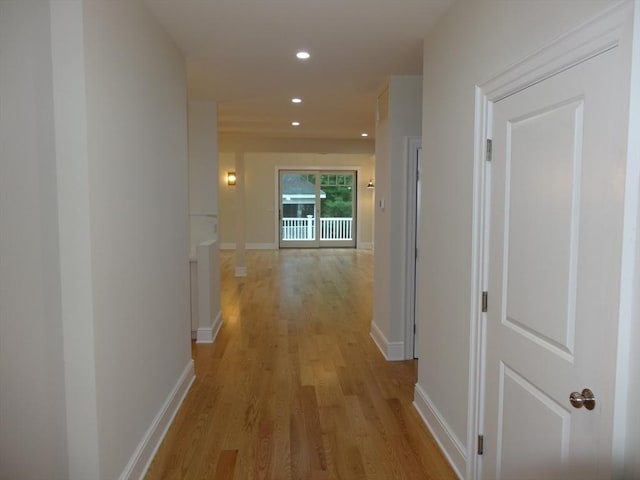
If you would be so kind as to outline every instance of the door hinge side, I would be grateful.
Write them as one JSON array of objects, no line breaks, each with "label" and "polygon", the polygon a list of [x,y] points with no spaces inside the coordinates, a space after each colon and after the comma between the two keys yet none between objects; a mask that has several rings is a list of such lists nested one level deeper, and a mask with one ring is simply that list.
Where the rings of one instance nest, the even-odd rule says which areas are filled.
[{"label": "door hinge side", "polygon": [[486,161],[491,162],[492,160],[492,139],[487,139],[486,142]]},{"label": "door hinge side", "polygon": [[482,294],[482,310],[481,310],[483,313],[488,311],[488,293],[487,291],[483,291]]},{"label": "door hinge side", "polygon": [[477,454],[479,455],[483,455],[483,446],[484,440],[483,435],[478,435],[477,444]]}]

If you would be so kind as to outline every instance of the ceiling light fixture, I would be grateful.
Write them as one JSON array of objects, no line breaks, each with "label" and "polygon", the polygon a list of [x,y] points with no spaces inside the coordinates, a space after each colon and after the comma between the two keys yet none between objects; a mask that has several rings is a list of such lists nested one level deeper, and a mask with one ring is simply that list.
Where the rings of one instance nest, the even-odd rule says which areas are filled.
[{"label": "ceiling light fixture", "polygon": [[296,57],[303,60],[308,59],[310,58],[310,54],[306,51],[299,51],[296,53]]},{"label": "ceiling light fixture", "polygon": [[294,103],[298,104],[302,102],[302,99],[298,98],[293,98],[292,97],[291,102]]},{"label": "ceiling light fixture", "polygon": [[360,134],[361,137],[368,137],[368,133],[363,132],[363,133]]},{"label": "ceiling light fixture", "polygon": [[302,124],[298,121],[294,121],[290,123],[292,124],[291,125],[295,127],[299,126]]}]

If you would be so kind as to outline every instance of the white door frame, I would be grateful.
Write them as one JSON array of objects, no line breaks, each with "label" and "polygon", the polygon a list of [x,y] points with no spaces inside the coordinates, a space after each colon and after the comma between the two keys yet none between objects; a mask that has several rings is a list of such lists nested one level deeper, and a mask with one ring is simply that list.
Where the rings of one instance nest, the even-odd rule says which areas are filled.
[{"label": "white door frame", "polygon": [[422,141],[421,137],[410,136],[406,140],[407,183],[406,194],[406,212],[407,216],[406,233],[406,251],[405,270],[406,278],[405,303],[406,307],[405,311],[404,340],[404,356],[406,360],[418,358],[418,350],[415,342],[419,326],[416,317],[418,299],[415,294],[417,286],[417,241],[419,224],[418,217],[420,210],[418,203],[417,192],[418,173],[420,169],[418,165],[419,157],[419,151],[422,147]]},{"label": "white door frame", "polygon": [[280,230],[281,226],[280,215],[280,195],[279,191],[280,187],[280,171],[321,171],[325,170],[330,171],[355,171],[357,184],[355,203],[356,201],[355,213],[356,211],[355,240],[355,248],[360,248],[361,217],[360,213],[361,203],[361,196],[366,190],[366,184],[361,184],[363,178],[361,166],[347,166],[317,165],[313,166],[307,165],[276,165],[274,169],[274,243],[275,249],[280,249]]},{"label": "white door frame", "polygon": [[[482,312],[482,293],[487,287],[488,200],[490,177],[490,165],[487,161],[487,139],[491,139],[492,104],[608,50],[615,48],[625,49],[625,58],[631,58],[632,36],[633,1],[627,1],[616,5],[590,21],[576,28],[477,87],[475,98],[474,164],[473,179],[471,304],[477,307],[471,310],[470,323],[469,387],[468,407],[466,480],[481,478],[481,456],[477,454],[477,440],[483,429],[484,394],[485,316]],[[632,277],[635,272],[636,231],[639,211],[638,185],[640,173],[640,157],[631,153],[638,150],[638,140],[630,137],[627,158],[624,229],[625,243],[622,254],[621,307],[618,322],[620,347],[629,344],[629,338],[623,338],[624,332],[629,332],[632,321],[632,308],[623,308],[633,303]],[[616,412],[614,430],[614,445],[616,442],[616,428],[623,432],[627,407],[625,382],[616,382]],[[628,373],[630,366],[626,347],[618,350],[618,375]]]}]

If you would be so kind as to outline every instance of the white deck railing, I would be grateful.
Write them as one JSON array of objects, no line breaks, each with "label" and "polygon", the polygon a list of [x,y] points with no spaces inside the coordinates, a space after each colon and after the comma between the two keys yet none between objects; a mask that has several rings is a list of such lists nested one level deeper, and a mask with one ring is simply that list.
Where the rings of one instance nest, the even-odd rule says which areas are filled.
[{"label": "white deck railing", "polygon": [[[315,240],[315,218],[311,216],[305,218],[282,218],[282,230],[283,240]],[[352,240],[352,218],[321,218],[320,229],[320,240]]]}]

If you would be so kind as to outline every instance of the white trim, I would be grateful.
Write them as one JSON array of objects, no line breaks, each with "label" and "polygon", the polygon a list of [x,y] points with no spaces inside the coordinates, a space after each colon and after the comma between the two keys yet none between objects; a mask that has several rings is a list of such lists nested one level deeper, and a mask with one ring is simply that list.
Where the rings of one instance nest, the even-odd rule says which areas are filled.
[{"label": "white trim", "polygon": [[245,266],[236,266],[235,269],[235,277],[246,277],[247,275],[247,267]]},{"label": "white trim", "polygon": [[[249,243],[245,245],[245,250],[276,250],[277,248],[275,244],[271,243]],[[219,248],[222,250],[236,250],[236,243],[232,242],[228,242],[226,243],[221,243]]]},{"label": "white trim", "polygon": [[[484,428],[482,413],[484,409],[484,324],[483,319],[486,314],[481,312],[480,304],[482,291],[486,290],[488,269],[484,266],[488,258],[487,243],[488,230],[485,219],[488,190],[486,186],[490,179],[490,167],[486,161],[486,139],[491,138],[490,125],[486,121],[489,116],[490,105],[487,103],[480,87],[476,87],[475,110],[475,141],[473,180],[472,241],[471,257],[472,261],[471,292],[471,305],[479,308],[472,308],[470,318],[469,357],[469,377],[467,423],[467,449],[473,449],[477,436]],[[480,475],[481,457],[474,455],[469,458],[466,470],[466,478],[472,479]]]},{"label": "white trim", "polygon": [[197,329],[196,334],[196,343],[213,343],[222,325],[222,313],[223,312],[219,311],[210,327],[202,327]]},{"label": "white trim", "polygon": [[496,102],[525,89],[548,78],[620,45],[623,35],[624,26],[632,17],[633,1],[626,0],[615,5],[594,18],[579,26],[570,30],[553,41],[479,85],[489,101]]},{"label": "white trim", "polygon": [[[625,30],[630,22],[634,2],[627,0],[613,6],[589,21],[569,31],[525,58],[478,86],[476,92],[475,142],[473,184],[472,251],[471,305],[470,334],[469,389],[467,448],[471,451],[474,447],[477,436],[483,431],[485,356],[485,335],[483,317],[479,307],[480,292],[486,289],[488,267],[486,210],[488,190],[486,186],[490,179],[490,168],[485,161],[485,139],[492,138],[491,126],[492,108],[493,103],[512,95],[611,49],[618,47],[626,41]],[[472,479],[481,478],[481,457],[473,455],[468,458],[465,478]]]},{"label": "white trim", "polygon": [[376,324],[372,321],[371,326],[370,335],[376,345],[384,357],[388,361],[399,361],[404,360],[404,342],[401,341],[397,342],[389,342],[384,334]]},{"label": "white trim", "polygon": [[175,416],[192,384],[195,379],[194,366],[194,362],[190,359],[172,390],[169,394],[165,402],[155,417],[147,431],[120,476],[118,480],[132,480],[137,479],[142,480],[145,475]]},{"label": "white trim", "polygon": [[465,470],[467,453],[462,443],[449,426],[437,409],[429,397],[419,384],[415,384],[413,405],[427,427],[456,474],[460,479],[464,478],[461,472]]},{"label": "white trim", "polygon": [[245,246],[247,250],[273,250],[277,249],[276,245],[272,243],[249,243]]},{"label": "white trim", "polygon": [[636,291],[640,265],[638,258],[640,193],[638,187],[640,183],[640,138],[637,134],[640,128],[640,2],[635,2],[633,16],[634,27],[630,31],[630,38],[627,43],[631,60],[629,110],[627,133],[626,170],[623,227],[623,237],[620,282],[620,305],[618,325],[618,349],[616,362],[617,366],[613,426],[613,478],[630,478],[638,475],[640,467],[634,460],[637,450],[638,441],[632,441],[632,435],[638,429],[631,426],[638,417],[633,412],[636,400],[632,397],[636,382],[638,367],[633,364],[633,352],[639,342],[638,333],[634,333],[633,325],[636,320],[638,301]]},{"label": "white trim", "polygon": [[422,146],[422,139],[418,136],[406,137],[405,149],[405,160],[407,164],[406,213],[406,230],[405,247],[406,251],[405,266],[405,289],[404,293],[405,305],[404,334],[404,347],[403,358],[409,360],[416,357],[415,341],[416,331],[413,326],[417,326],[417,299],[416,295],[417,279],[417,260],[416,255],[418,244],[418,229],[419,223],[417,216],[419,210],[417,194],[419,150]]}]

